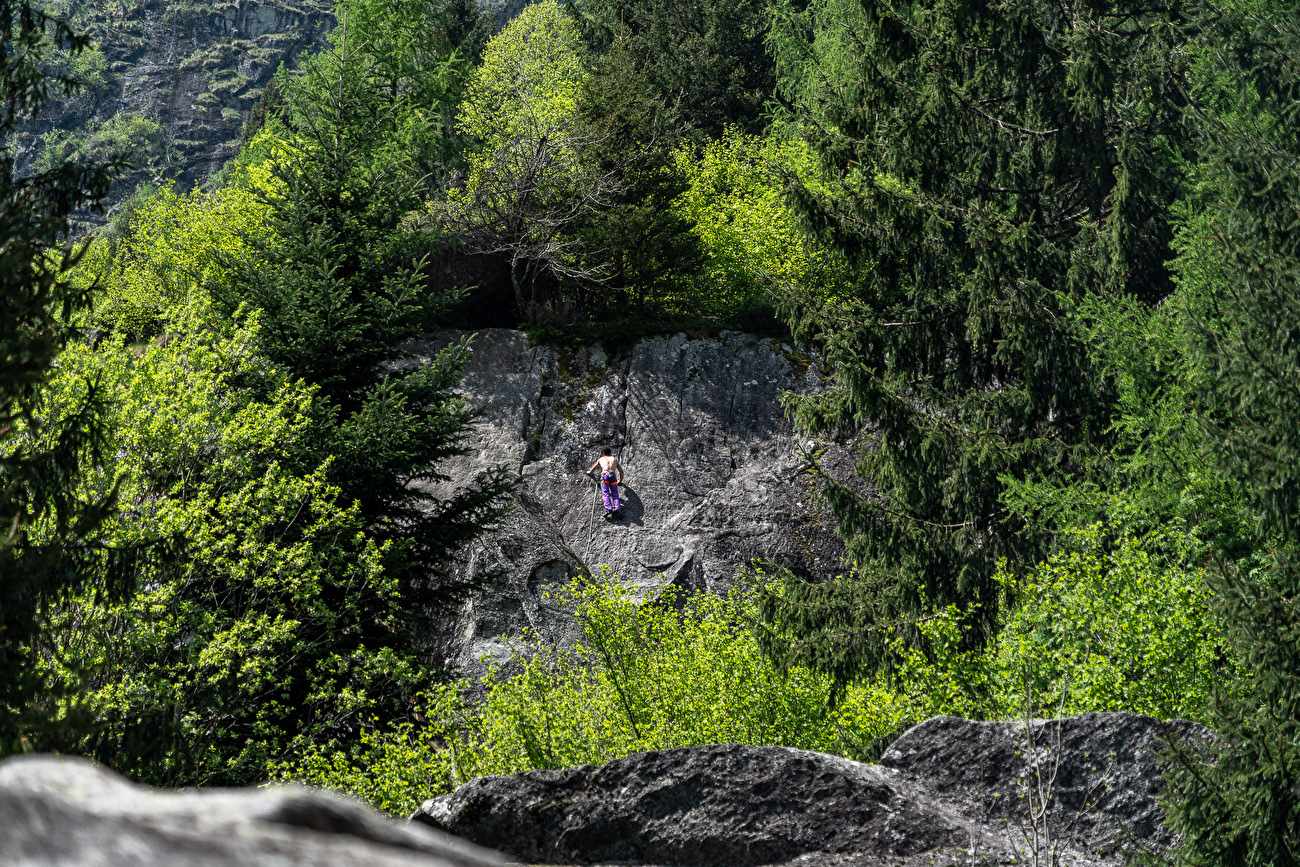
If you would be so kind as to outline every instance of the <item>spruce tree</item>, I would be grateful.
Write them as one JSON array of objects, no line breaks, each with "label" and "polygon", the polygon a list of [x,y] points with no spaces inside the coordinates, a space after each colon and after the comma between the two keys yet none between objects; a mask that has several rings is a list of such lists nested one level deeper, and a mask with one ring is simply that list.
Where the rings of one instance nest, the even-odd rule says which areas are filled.
[{"label": "spruce tree", "polygon": [[1300,106],[1300,15],[1293,4],[1243,5],[1224,12],[1205,10],[1203,37],[1216,83],[1198,109],[1207,173],[1221,196],[1212,209],[1213,240],[1207,262],[1183,262],[1188,275],[1212,274],[1217,306],[1203,324],[1202,345],[1209,371],[1200,401],[1207,434],[1230,477],[1239,481],[1246,501],[1258,517],[1258,547],[1264,562],[1252,570],[1229,562],[1213,572],[1217,604],[1245,676],[1239,682],[1223,684],[1215,705],[1216,742],[1180,753],[1170,776],[1171,825],[1183,835],[1178,860],[1190,865],[1294,865],[1300,862],[1300,390]]},{"label": "spruce tree", "polygon": [[854,441],[856,479],[822,472],[822,493],[846,542],[847,577],[818,585],[793,579],[765,601],[771,652],[833,672],[840,682],[890,663],[891,642],[918,640],[912,623],[927,603],[962,607],[972,645],[986,639],[995,622],[1000,591],[991,578],[1000,559],[1015,567],[1037,561],[1046,545],[1006,503],[1011,482],[1061,480],[1085,471],[1092,445],[1104,441],[1110,420],[1110,387],[1091,360],[1074,312],[1088,293],[1129,295],[1153,304],[1170,292],[1168,207],[1178,194],[1185,135],[1178,105],[1184,38],[1179,9],[1121,0],[1097,3],[1008,0],[980,3],[818,0],[780,5],[771,38],[781,98],[795,108],[788,121],[817,151],[830,184],[820,193],[790,180],[792,201],[810,231],[853,272],[849,284],[828,292],[787,287],[784,304],[795,334],[818,349],[834,373],[834,389],[792,400],[793,415],[806,428]]},{"label": "spruce tree", "polygon": [[774,66],[764,44],[770,3],[765,0],[590,0],[577,6],[587,41],[596,54],[608,59],[602,64],[615,79],[630,71],[643,78],[679,121],[695,131],[717,136],[730,124],[755,132],[762,127],[765,104],[771,98],[774,82]]},{"label": "spruce tree", "polygon": [[69,93],[79,86],[74,79],[47,74],[42,61],[52,47],[75,53],[85,50],[89,41],[24,0],[0,0],[0,143],[0,234],[0,753],[68,741],[49,717],[53,709],[53,686],[42,679],[37,663],[48,606],[71,593],[84,590],[121,591],[130,574],[127,564],[98,543],[97,532],[114,505],[111,490],[87,502],[79,489],[80,469],[95,461],[102,437],[97,416],[99,397],[92,384],[79,406],[64,419],[44,424],[39,421],[42,387],[62,346],[75,335],[71,317],[89,303],[90,289],[68,281],[80,252],[64,244],[72,213],[99,205],[122,164],[82,165],[63,163],[41,174],[16,176],[10,134],[20,122],[36,113],[53,91]]},{"label": "spruce tree", "polygon": [[468,339],[452,345],[425,366],[403,364],[400,344],[426,330],[458,295],[435,284],[428,261],[438,237],[418,224],[429,179],[420,168],[439,148],[461,64],[434,6],[415,0],[356,0],[341,6],[332,48],[307,61],[299,78],[283,81],[282,138],[270,163],[280,190],[269,198],[271,231],[238,266],[236,278],[213,291],[228,313],[256,309],[264,355],[319,389],[317,437],[303,460],[308,469],[323,455],[335,456],[329,480],[340,487],[345,501],[358,503],[369,535],[387,548],[384,571],[408,593],[412,617],[454,603],[470,588],[446,569],[451,553],[499,520],[510,483],[503,468],[480,473],[474,483],[450,494],[434,492],[445,478],[436,464],[464,452],[461,439],[474,416],[452,392],[468,354]]}]

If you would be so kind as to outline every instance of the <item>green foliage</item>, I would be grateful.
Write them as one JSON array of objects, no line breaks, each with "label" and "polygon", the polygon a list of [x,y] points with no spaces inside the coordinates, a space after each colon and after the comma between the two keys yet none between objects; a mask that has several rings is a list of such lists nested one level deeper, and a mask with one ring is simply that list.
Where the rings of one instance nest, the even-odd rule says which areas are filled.
[{"label": "green foliage", "polygon": [[1092,450],[1107,443],[1114,410],[1112,388],[1093,355],[1076,309],[1089,293],[1154,302],[1168,294],[1169,206],[1179,192],[1185,136],[1176,97],[1185,39],[1177,11],[1130,2],[949,4],[823,1],[779,7],[772,38],[781,89],[828,182],[824,188],[792,183],[793,199],[805,227],[852,271],[832,294],[796,287],[784,299],[795,335],[815,345],[835,373],[836,388],[790,400],[796,420],[809,429],[835,435],[858,430],[855,473],[879,494],[864,497],[855,486],[822,475],[821,497],[835,515],[856,578],[827,585],[794,584],[765,604],[766,616],[800,641],[771,644],[770,651],[831,671],[839,682],[898,662],[875,625],[914,619],[926,598],[939,606],[958,605],[975,627],[966,636],[973,646],[992,636],[998,618],[997,563],[1021,570],[1047,554],[1052,536],[1029,527],[1005,502],[1010,479],[1067,479],[1085,471]]},{"label": "green foliage", "polygon": [[665,103],[674,117],[697,132],[718,136],[731,124],[755,133],[763,126],[761,116],[775,84],[774,65],[764,48],[770,4],[764,0],[649,0],[590,0],[579,7],[586,38],[600,58],[601,75],[619,75],[619,68],[635,68],[644,76],[654,95]]},{"label": "green foliage", "polygon": [[45,135],[41,151],[34,160],[34,169],[39,172],[49,171],[53,167],[65,162],[87,164],[106,161],[122,154],[130,154],[133,166],[147,170],[154,179],[161,177],[180,167],[180,156],[157,122],[145,117],[116,114],[108,120],[78,131],[54,130]]},{"label": "green foliage", "polygon": [[[102,545],[99,530],[115,505],[112,485],[90,501],[78,498],[77,475],[105,456],[99,387],[88,382],[74,408],[57,420],[42,417],[42,386],[51,374],[57,354],[71,340],[73,315],[89,304],[89,291],[68,278],[81,253],[62,245],[74,209],[98,207],[122,163],[51,163],[30,177],[15,177],[13,151],[6,145],[0,149],[0,528],[0,754],[35,746],[62,746],[85,721],[72,712],[56,720],[59,691],[44,678],[37,665],[46,641],[48,606],[76,591],[117,595],[129,586],[130,566]],[[87,40],[23,0],[0,0],[0,143],[26,115],[35,115],[54,91],[73,92],[78,85],[70,77],[47,71],[43,63],[50,48],[62,49],[75,58],[87,50]]]},{"label": "green foliage", "polygon": [[249,176],[246,183],[232,184],[210,194],[196,190],[183,197],[170,186],[140,196],[129,204],[117,236],[91,247],[80,272],[100,282],[92,320],[95,326],[136,342],[152,339],[166,330],[173,316],[184,316],[206,298],[205,286],[229,277],[229,260],[248,248],[248,242],[263,230],[267,209],[255,192],[255,179]]},{"label": "green foliage", "polygon": [[1233,669],[1222,651],[1223,629],[1212,610],[1212,595],[1204,581],[1209,549],[1201,539],[1175,525],[1145,532],[1100,522],[1070,534],[1066,547],[1033,570],[1022,582],[1003,572],[998,578],[1017,601],[1000,629],[996,644],[996,660],[1003,682],[996,716],[1017,715],[1016,687],[1028,678],[1030,691],[1041,701],[1038,709],[1069,713],[1121,710],[1160,717],[1208,720],[1211,698]]},{"label": "green foliage", "polygon": [[[709,189],[681,141],[671,101],[630,53],[629,43],[616,39],[591,57],[579,37],[579,22],[591,28],[592,17],[575,19],[573,12],[556,2],[531,4],[485,46],[482,63],[472,74],[459,110],[457,127],[469,142],[465,177],[452,184],[436,208],[443,223],[467,251],[508,260],[517,317],[537,325],[658,320],[731,322],[771,319],[770,305],[750,286],[714,285],[724,269],[706,267],[705,239],[694,229]],[[600,10],[578,9],[577,15],[605,15]],[[790,235],[768,239],[772,245],[793,240]]]},{"label": "green foliage", "polygon": [[[150,782],[169,784],[245,784],[263,778],[269,765],[301,754],[309,746],[346,748],[372,715],[396,723],[434,678],[421,649],[422,624],[466,588],[438,578],[452,550],[494,522],[507,484],[501,472],[488,471],[466,489],[434,497],[425,485],[442,479],[436,464],[455,453],[470,415],[451,391],[468,348],[465,340],[414,371],[386,369],[401,342],[422,330],[445,301],[424,267],[431,236],[406,219],[421,200],[419,166],[441,134],[435,121],[418,116],[429,91],[408,87],[383,60],[384,39],[352,39],[338,32],[336,44],[295,80],[282,82],[284,115],[255,138],[220,190],[179,195],[169,188],[132,203],[128,216],[93,251],[83,270],[107,285],[91,321],[109,335],[65,352],[45,412],[56,420],[77,404],[87,375],[103,382],[110,413],[103,461],[80,479],[87,496],[116,483],[129,507],[110,529],[123,544],[166,543],[172,553],[152,568],[140,593],[110,605],[88,594],[60,608],[50,674],[66,682],[88,675],[99,726],[78,748]],[[443,71],[456,65],[452,50],[442,45]]]},{"label": "green foliage", "polygon": [[1213,597],[1204,580],[1211,549],[1197,534],[1174,525],[1153,530],[1134,529],[1122,508],[1117,518],[1069,531],[1056,553],[1022,577],[1001,568],[994,576],[1003,597],[995,637],[985,646],[972,648],[966,634],[972,627],[965,612],[955,606],[928,606],[917,620],[876,626],[900,662],[887,682],[920,719],[933,712],[992,719],[1122,710],[1164,718],[1210,719],[1212,696],[1237,669],[1223,649],[1225,631],[1214,612]]},{"label": "green foliage", "polygon": [[[251,239],[248,254],[230,258],[230,275],[217,275],[210,287],[226,314],[234,314],[241,304],[263,311],[260,338],[267,356],[292,368],[350,413],[376,379],[375,367],[401,341],[423,330],[450,299],[430,286],[424,272],[432,238],[405,221],[420,205],[422,178],[419,169],[440,133],[436,122],[459,66],[453,48],[437,34],[419,33],[429,11],[427,3],[403,2],[396,7],[374,0],[356,0],[339,11],[362,24],[343,23],[331,34],[332,48],[304,61],[301,75],[280,79],[283,129],[252,145],[264,154],[265,180],[255,186],[268,229]],[[425,48],[419,57],[407,54],[404,47],[416,40]]]},{"label": "green foliage", "polygon": [[[749,625],[753,614],[751,597],[737,590],[725,598],[706,593],[688,597],[670,587],[654,602],[639,604],[616,583],[573,586],[571,604],[583,629],[583,642],[571,650],[555,649],[534,638],[524,672],[495,686],[480,720],[480,746],[472,760],[461,761],[462,774],[476,775],[536,767],[560,768],[582,763],[597,763],[644,750],[714,743],[784,744],[834,752],[850,752],[856,744],[840,739],[826,711],[829,679],[799,668],[779,676],[759,650]],[[875,735],[885,734],[897,721],[883,718]]]},{"label": "green foliage", "polygon": [[569,649],[557,648],[536,636],[526,636],[514,663],[523,669],[512,676],[499,673],[487,677],[487,695],[476,706],[452,688],[428,694],[420,723],[369,734],[363,749],[352,755],[323,750],[299,764],[280,769],[289,778],[346,790],[401,815],[421,800],[475,776],[607,761],[644,750],[717,743],[780,744],[858,756],[878,747],[879,740],[917,716],[918,711],[874,686],[855,687],[837,709],[828,711],[829,678],[800,668],[778,673],[759,651],[752,626],[753,598],[747,593],[683,595],[670,587],[656,601],[639,604],[617,583],[573,584],[558,602],[572,606],[583,629],[583,641]]},{"label": "green foliage", "polygon": [[575,21],[560,3],[548,1],[529,5],[486,46],[481,63],[471,77],[458,113],[458,128],[479,145],[471,149],[469,184],[488,167],[493,155],[515,138],[535,141],[543,136],[565,132],[579,120],[579,102],[587,76],[582,45]]},{"label": "green foliage", "polygon": [[458,128],[468,139],[466,176],[448,189],[445,200],[437,205],[443,223],[467,250],[508,260],[517,314],[528,319],[570,318],[569,303],[544,282],[565,279],[581,282],[599,281],[609,275],[608,260],[597,251],[588,249],[579,225],[613,206],[624,185],[618,166],[601,165],[599,149],[612,134],[592,123],[582,106],[588,76],[585,53],[572,14],[554,0],[530,4],[485,46],[481,65],[473,72],[458,110]]},{"label": "green foliage", "polygon": [[589,60],[592,65],[579,105],[593,129],[595,162],[617,179],[617,188],[611,190],[608,206],[592,210],[573,230],[595,266],[606,266],[599,284],[571,282],[563,287],[575,306],[586,313],[588,322],[607,326],[614,320],[620,333],[637,325],[680,317],[684,303],[689,307],[705,262],[692,223],[671,205],[687,184],[675,167],[675,148],[678,137],[672,113],[636,65],[609,53]]},{"label": "green foliage", "polygon": [[453,2],[430,2],[426,0],[342,0],[332,10],[340,24],[329,35],[334,50],[309,62],[305,77],[296,84],[299,89],[314,90],[324,86],[320,67],[335,64],[341,72],[350,60],[364,71],[349,74],[365,81],[354,97],[357,109],[369,98],[372,118],[382,129],[371,131],[374,141],[360,146],[378,163],[396,159],[399,166],[411,165],[412,180],[422,181],[441,171],[452,154],[454,109],[465,82],[467,69],[457,45],[457,28],[465,13]]},{"label": "green foliage", "polygon": [[108,63],[103,53],[97,48],[87,48],[76,52],[54,51],[49,55],[44,67],[48,73],[69,78],[78,82],[80,90],[97,100],[105,94],[108,84]]},{"label": "green foliage", "polygon": [[812,152],[802,141],[746,136],[733,130],[695,155],[692,149],[680,149],[676,155],[676,169],[689,185],[672,204],[683,219],[693,225],[708,262],[700,278],[702,285],[688,304],[707,315],[726,316],[746,307],[767,306],[780,287],[796,286],[827,291],[848,277],[843,268],[823,248],[805,235],[794,212],[788,207],[783,194],[783,173],[790,173],[806,186],[824,189]]},{"label": "green foliage", "polygon": [[[57,659],[75,661],[75,668],[53,670],[54,679],[71,683],[85,667],[99,728],[79,748],[143,779],[162,784],[248,784],[310,745],[347,746],[372,714],[393,722],[408,712],[413,695],[430,684],[415,630],[440,588],[428,589],[425,551],[444,552],[499,507],[457,515],[457,505],[496,494],[482,489],[448,500],[449,510],[407,521],[405,511],[433,501],[405,491],[407,479],[437,477],[433,462],[450,451],[465,416],[447,392],[465,350],[457,346],[423,373],[390,388],[377,372],[360,372],[372,389],[353,418],[343,418],[314,385],[262,353],[261,314],[250,311],[224,322],[207,297],[208,287],[233,280],[274,247],[270,204],[288,188],[271,160],[287,158],[285,144],[263,137],[267,161],[240,168],[232,187],[181,197],[168,188],[134,206],[131,218],[116,238],[96,244],[83,267],[102,277],[106,291],[92,318],[111,335],[65,351],[45,411],[56,419],[78,406],[88,377],[100,383],[107,408],[104,454],[94,472],[81,475],[86,497],[117,484],[130,507],[112,526],[112,537],[127,546],[166,542],[172,553],[148,573],[144,591],[110,606],[89,595],[61,609],[56,622]],[[154,333],[160,336],[145,348],[129,342]],[[356,477],[378,465],[390,474]],[[420,408],[405,418],[408,395]],[[267,269],[286,262],[261,259]],[[357,471],[355,455],[369,462]]]},{"label": "green foliage", "polygon": [[198,318],[187,325],[173,321],[172,339],[138,354],[119,339],[65,350],[48,404],[55,415],[79,404],[88,377],[100,383],[108,410],[107,459],[83,482],[93,488],[116,480],[127,508],[112,526],[112,537],[127,545],[169,540],[174,553],[150,570],[140,592],[116,604],[100,605],[92,596],[61,608],[52,626],[61,658],[89,665],[99,729],[80,748],[138,778],[161,784],[226,784],[255,782],[268,764],[313,743],[344,742],[363,713],[399,714],[423,678],[400,629],[402,596],[383,568],[384,547],[365,535],[356,507],[342,504],[338,489],[327,482],[329,458],[309,473],[290,469],[312,427],[313,390],[249,351],[257,335],[250,327],[215,337]]},{"label": "green foliage", "polygon": [[1210,693],[1224,663],[1216,657],[1219,633],[1201,577],[1204,543],[1175,529],[1142,535],[1098,525],[1075,535],[1072,550],[1052,558],[1025,581],[1002,573],[997,580],[1016,600],[1003,608],[1004,626],[994,647],[968,650],[962,633],[970,628],[954,605],[933,611],[919,624],[928,641],[929,654],[905,644],[903,629],[886,636],[902,659],[894,680],[856,682],[831,706],[835,685],[829,676],[796,665],[780,670],[762,653],[755,593],[740,587],[724,597],[665,589],[657,600],[639,603],[616,582],[575,583],[555,601],[574,611],[584,636],[573,648],[558,648],[536,635],[524,636],[510,665],[485,678],[486,694],[475,704],[465,686],[427,692],[419,720],[368,731],[357,751],[317,750],[298,763],[280,766],[281,776],[348,791],[398,815],[408,814],[420,801],[476,776],[604,762],[640,751],[715,743],[780,744],[871,760],[903,728],[935,714],[950,713],[982,718],[1127,709],[1159,716],[1204,719]]},{"label": "green foliage", "polygon": [[1227,644],[1242,661],[1241,676],[1216,699],[1214,722],[1223,739],[1183,754],[1172,769],[1170,822],[1184,840],[1178,860],[1189,865],[1300,864],[1300,608],[1300,464],[1300,251],[1300,173],[1300,17],[1292,4],[1242,4],[1201,11],[1211,84],[1198,93],[1205,175],[1210,192],[1199,215],[1188,221],[1177,265],[1182,280],[1207,292],[1214,304],[1200,325],[1199,348],[1206,368],[1199,393],[1208,441],[1257,521],[1254,543],[1261,553],[1254,563],[1225,562],[1212,575]]},{"label": "green foliage", "polygon": [[[229,274],[210,283],[222,312],[237,319],[258,310],[258,348],[268,359],[317,388],[312,439],[299,452],[300,469],[313,468],[320,454],[335,456],[327,476],[348,503],[357,502],[367,533],[387,547],[384,570],[403,588],[411,620],[430,616],[471,589],[448,574],[449,554],[499,520],[505,509],[501,496],[512,484],[502,467],[483,470],[470,486],[438,495],[430,484],[444,480],[437,462],[463,452],[462,436],[473,415],[451,391],[468,353],[468,339],[448,347],[427,364],[400,366],[402,343],[424,332],[457,296],[434,283],[428,256],[437,237],[418,222],[423,180],[418,171],[431,128],[421,113],[445,108],[427,100],[449,98],[446,88],[427,91],[392,78],[417,72],[385,61],[390,44],[402,45],[404,18],[375,18],[397,34],[334,32],[334,48],[306,62],[300,78],[282,81],[284,138],[269,146],[262,192],[265,229],[229,262]],[[425,63],[442,75],[457,64],[454,50],[444,42],[439,60]]]}]

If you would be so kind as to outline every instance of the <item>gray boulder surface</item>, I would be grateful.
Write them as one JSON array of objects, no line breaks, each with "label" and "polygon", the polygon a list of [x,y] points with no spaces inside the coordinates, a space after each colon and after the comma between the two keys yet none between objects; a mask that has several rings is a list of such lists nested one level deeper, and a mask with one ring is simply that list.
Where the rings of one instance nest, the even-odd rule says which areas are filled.
[{"label": "gray boulder surface", "polygon": [[[1159,816],[1157,751],[1161,736],[1205,736],[1205,728],[1184,722],[1166,724],[1134,714],[1107,713],[1030,722],[976,722],[938,716],[907,731],[875,766],[787,747],[711,746],[649,752],[594,766],[477,779],[423,805],[411,819],[500,850],[527,863],[671,865],[756,867],[762,865],[968,864],[973,862],[1097,865],[1118,865],[1126,848],[1165,847],[1174,842]],[[1032,818],[1031,789],[1049,794],[1044,818]]]},{"label": "gray boulder surface", "polygon": [[[519,473],[518,506],[503,527],[466,550],[459,567],[466,578],[494,571],[499,577],[467,604],[442,637],[446,658],[468,674],[482,673],[481,658],[503,663],[509,656],[508,639],[527,627],[547,640],[563,642],[572,637],[573,622],[547,594],[582,572],[607,570],[642,599],[655,598],[665,586],[724,593],[739,571],[760,557],[811,575],[834,573],[842,548],[829,518],[813,504],[800,450],[829,446],[800,438],[780,407],[780,393],[824,388],[824,374],[782,342],[733,332],[711,339],[690,339],[683,335],[573,349],[531,345],[523,332],[492,328],[477,333],[461,389],[470,405],[484,413],[468,443],[469,455],[439,466],[451,476],[448,486],[465,485],[483,468],[504,464]],[[596,482],[585,474],[605,445],[614,449],[626,470],[622,521],[606,522]],[[407,364],[421,364],[461,334],[442,334],[409,343]]]},{"label": "gray boulder surface", "polygon": [[504,863],[495,853],[424,827],[396,823],[358,803],[333,795],[292,786],[247,790],[212,790],[201,792],[165,792],[138,786],[91,762],[69,757],[36,756],[7,759],[0,766],[0,864],[10,867],[136,867],[159,864],[168,867],[460,867],[499,867]]},{"label": "gray boulder surface", "polygon": [[522,861],[553,864],[621,862],[638,864],[759,865],[786,861],[807,853],[918,855],[967,843],[963,818],[892,771],[827,755],[789,748],[724,745],[649,752],[614,761],[604,766],[480,778],[423,805],[414,818],[438,828],[453,828],[468,839],[492,840],[497,847]]},{"label": "gray boulder surface", "polygon": [[1093,713],[1053,720],[1036,720],[1029,723],[983,722],[945,716],[933,718],[911,729],[894,741],[881,757],[881,766],[897,769],[940,798],[963,804],[969,814],[1013,829],[1024,824],[1026,784],[1049,786],[1052,796],[1046,807],[1051,828],[1068,831],[1070,846],[1104,858],[1116,857],[1127,840],[1164,848],[1173,844],[1175,839],[1163,824],[1158,803],[1160,773],[1157,756],[1162,738],[1203,738],[1211,734],[1204,726],[1181,720],[1161,723],[1149,717],[1124,713]]}]

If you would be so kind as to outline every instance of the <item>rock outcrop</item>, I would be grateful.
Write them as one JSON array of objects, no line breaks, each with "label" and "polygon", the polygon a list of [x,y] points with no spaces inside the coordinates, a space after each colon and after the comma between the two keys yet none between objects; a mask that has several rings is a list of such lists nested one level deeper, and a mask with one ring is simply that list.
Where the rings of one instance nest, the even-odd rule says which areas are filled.
[{"label": "rock outcrop", "polygon": [[138,867],[151,864],[169,867],[484,867],[500,867],[505,863],[494,853],[423,827],[396,824],[366,807],[339,797],[294,787],[178,793],[161,792],[137,786],[86,760],[42,756],[13,758],[0,763],[0,861],[8,867]]},{"label": "rock outcrop", "polygon": [[[517,636],[524,626],[554,640],[564,640],[573,624],[546,594],[582,571],[598,574],[603,568],[647,599],[669,584],[692,590],[723,591],[754,558],[763,558],[809,574],[831,573],[839,566],[840,544],[827,517],[813,505],[800,451],[814,443],[801,441],[780,407],[780,393],[822,388],[823,374],[781,342],[732,332],[715,339],[690,339],[682,335],[641,340],[632,345],[601,344],[573,351],[530,345],[523,332],[493,329],[478,333],[461,388],[470,404],[483,411],[465,458],[446,464],[453,485],[464,484],[485,467],[504,463],[520,474],[518,506],[505,526],[468,550],[460,567],[472,575],[494,570],[502,576],[470,602],[446,635],[448,657],[468,673],[478,672],[481,657],[503,661],[508,651],[500,636]],[[606,523],[595,482],[585,474],[603,446],[613,447],[627,470],[622,522]],[[408,345],[412,363],[421,363],[458,335],[442,335]]]},{"label": "rock outcrop", "polygon": [[979,722],[952,717],[935,717],[909,730],[894,742],[881,757],[880,765],[899,771],[942,800],[960,805],[964,813],[985,824],[1010,830],[1015,838],[1026,824],[1027,785],[1042,786],[1052,794],[1046,806],[1047,827],[1070,848],[1102,860],[1116,859],[1125,841],[1164,848],[1176,842],[1163,824],[1158,803],[1160,773],[1156,759],[1162,738],[1209,737],[1207,728],[1185,721],[1161,723],[1149,717],[1124,713],[1095,713],[1055,720],[1038,720],[1031,723]]},{"label": "rock outcrop", "polygon": [[321,47],[334,23],[331,0],[221,0],[198,4],[185,0],[124,0],[112,3],[46,4],[55,14],[68,17],[75,29],[90,36],[95,50],[81,60],[90,66],[77,74],[89,85],[71,98],[52,100],[34,121],[24,124],[14,135],[15,167],[20,173],[41,164],[44,159],[75,153],[82,158],[103,159],[128,147],[137,168],[114,187],[113,203],[130,194],[140,181],[175,180],[182,191],[204,180],[239,152],[242,130],[280,63],[292,64],[302,53]]},{"label": "rock outcrop", "polygon": [[[1084,865],[1118,864],[1124,847],[1163,847],[1174,841],[1159,819],[1157,749],[1161,736],[1205,736],[1207,730],[1189,723],[1166,724],[1133,714],[1089,714],[1031,723],[985,723],[940,716],[914,727],[897,740],[876,766],[784,747],[711,746],[644,753],[594,767],[480,778],[423,805],[412,819],[495,848],[529,863],[676,865],[707,867],[766,865],[951,864],[1029,862]],[[1039,819],[1030,792],[1048,794],[1046,812]]]}]

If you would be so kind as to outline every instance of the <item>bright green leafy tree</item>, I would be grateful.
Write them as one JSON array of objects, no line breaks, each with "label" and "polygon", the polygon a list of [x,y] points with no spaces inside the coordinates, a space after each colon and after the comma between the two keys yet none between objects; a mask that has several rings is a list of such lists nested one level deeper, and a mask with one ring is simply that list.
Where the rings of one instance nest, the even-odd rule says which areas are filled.
[{"label": "bright green leafy tree", "polygon": [[815,159],[805,142],[772,136],[761,138],[732,130],[697,153],[690,147],[676,151],[676,169],[689,184],[672,205],[692,225],[707,259],[701,277],[707,288],[698,294],[697,306],[704,312],[726,315],[739,309],[768,303],[783,286],[832,287],[848,277],[840,262],[804,233],[795,213],[788,205],[782,191],[782,172],[793,172],[808,186],[820,186]]},{"label": "bright green leafy tree", "polygon": [[597,151],[610,134],[591,121],[582,105],[589,74],[577,26],[569,11],[554,0],[544,0],[528,7],[486,45],[482,62],[469,81],[458,114],[458,128],[469,140],[466,177],[452,186],[440,208],[443,221],[467,250],[508,259],[518,315],[535,321],[569,314],[555,291],[555,279],[585,282],[604,280],[610,271],[604,251],[590,249],[578,229],[581,222],[611,207],[625,186],[620,167],[601,164]]},{"label": "bright green leafy tree", "polygon": [[[314,390],[249,350],[256,345],[255,325],[214,336],[201,302],[169,316],[168,339],[139,352],[115,336],[64,351],[47,408],[55,416],[76,407],[90,378],[100,383],[107,411],[107,459],[82,481],[92,491],[117,479],[126,508],[112,524],[112,537],[135,546],[167,541],[172,551],[150,568],[139,592],[110,605],[88,596],[58,609],[52,629],[58,651],[52,677],[69,676],[56,661],[77,659],[92,667],[90,695],[100,725],[78,748],[142,780],[165,785],[246,784],[264,777],[267,765],[316,743],[347,743],[362,714],[400,715],[425,679],[400,641],[401,592],[383,570],[384,547],[367,536],[359,513],[328,480],[329,457],[307,472],[293,470],[312,431]],[[392,630],[388,641],[374,641],[375,630]]]},{"label": "bright green leafy tree", "polygon": [[263,163],[251,167],[235,182],[210,194],[194,193],[183,195],[170,186],[138,195],[114,233],[89,247],[78,271],[78,279],[99,281],[91,321],[95,327],[138,343],[158,338],[172,325],[177,312],[191,309],[207,299],[205,287],[230,275],[229,258],[246,250],[247,240],[261,232],[268,208],[256,191],[272,184]]}]

